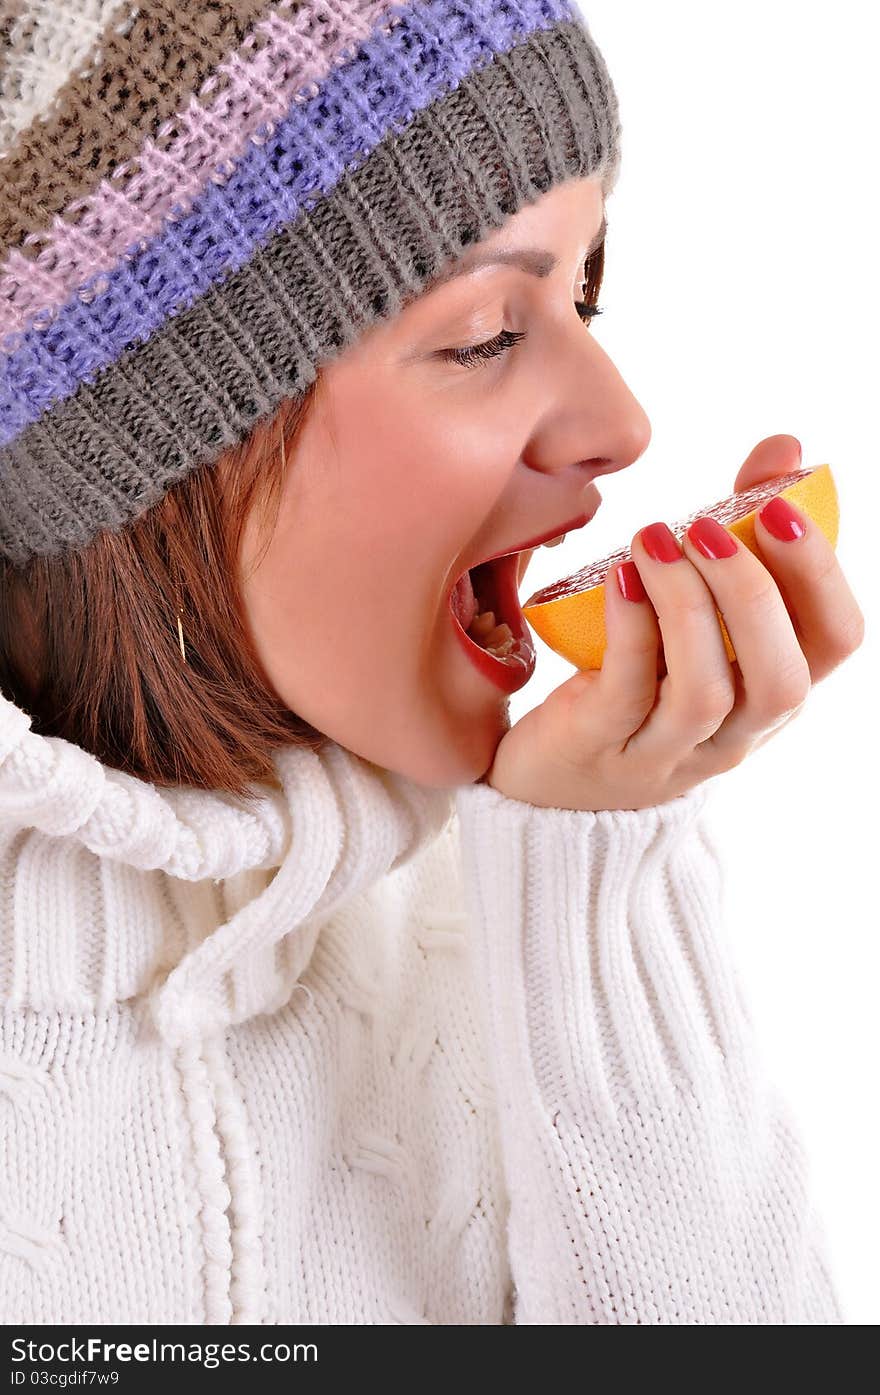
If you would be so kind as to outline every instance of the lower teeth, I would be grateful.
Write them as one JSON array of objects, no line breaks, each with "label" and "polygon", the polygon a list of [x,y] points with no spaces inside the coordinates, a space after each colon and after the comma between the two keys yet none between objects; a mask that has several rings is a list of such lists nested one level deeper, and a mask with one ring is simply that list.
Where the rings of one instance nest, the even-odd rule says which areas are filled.
[{"label": "lower teeth", "polygon": [[467,632],[470,638],[487,652],[499,659],[511,659],[526,664],[522,643],[516,639],[506,621],[496,626],[494,613],[490,611],[475,614]]}]

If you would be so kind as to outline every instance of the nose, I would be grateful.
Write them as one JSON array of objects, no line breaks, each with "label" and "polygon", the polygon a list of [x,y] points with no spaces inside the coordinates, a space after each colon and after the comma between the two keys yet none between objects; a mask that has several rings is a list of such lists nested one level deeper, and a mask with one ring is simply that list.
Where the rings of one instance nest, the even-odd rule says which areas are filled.
[{"label": "nose", "polygon": [[545,469],[563,469],[578,461],[579,482],[588,483],[595,478],[627,468],[644,453],[651,439],[652,427],[646,412],[626,383],[613,361],[590,332],[577,324],[573,333],[581,337],[573,342],[566,336],[553,363],[548,365],[546,382],[551,385],[552,402],[545,404],[544,423],[539,454]]}]

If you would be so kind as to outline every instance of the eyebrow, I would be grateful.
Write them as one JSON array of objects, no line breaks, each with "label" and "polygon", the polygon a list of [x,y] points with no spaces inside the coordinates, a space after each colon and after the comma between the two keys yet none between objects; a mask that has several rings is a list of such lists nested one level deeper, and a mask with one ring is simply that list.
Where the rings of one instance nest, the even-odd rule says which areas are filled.
[{"label": "eyebrow", "polygon": [[[512,265],[540,278],[545,278],[554,271],[559,262],[554,254],[543,249],[531,248],[520,248],[507,251],[491,249],[469,255],[465,261],[458,260],[446,272],[439,275],[432,284],[441,285],[487,266]],[[607,218],[604,211],[602,221],[587,250],[586,261],[604,241],[607,231]]]}]

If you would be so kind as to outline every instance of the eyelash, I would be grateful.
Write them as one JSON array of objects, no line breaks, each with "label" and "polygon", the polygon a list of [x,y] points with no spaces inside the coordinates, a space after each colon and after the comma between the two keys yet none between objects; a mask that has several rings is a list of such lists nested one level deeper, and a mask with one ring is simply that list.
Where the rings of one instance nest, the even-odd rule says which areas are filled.
[{"label": "eyelash", "polygon": [[[475,363],[487,360],[506,351],[526,336],[524,332],[517,332],[502,330],[495,338],[482,344],[459,349],[447,349],[441,351],[441,357],[464,367],[472,367]],[[579,301],[574,303],[578,314],[588,322],[596,315],[603,313],[603,309],[597,303],[589,304],[583,301]]]}]

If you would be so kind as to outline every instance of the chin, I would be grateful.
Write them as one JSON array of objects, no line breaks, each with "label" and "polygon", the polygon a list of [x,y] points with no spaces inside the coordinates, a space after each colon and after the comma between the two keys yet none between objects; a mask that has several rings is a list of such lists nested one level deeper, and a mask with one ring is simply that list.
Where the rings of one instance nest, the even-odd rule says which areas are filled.
[{"label": "chin", "polygon": [[509,712],[509,699],[505,699],[494,715],[494,725],[474,723],[470,729],[466,740],[451,737],[445,742],[438,740],[427,749],[408,753],[398,751],[396,761],[387,767],[428,788],[449,789],[478,782],[491,767],[500,740],[510,727]]}]

